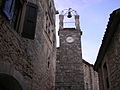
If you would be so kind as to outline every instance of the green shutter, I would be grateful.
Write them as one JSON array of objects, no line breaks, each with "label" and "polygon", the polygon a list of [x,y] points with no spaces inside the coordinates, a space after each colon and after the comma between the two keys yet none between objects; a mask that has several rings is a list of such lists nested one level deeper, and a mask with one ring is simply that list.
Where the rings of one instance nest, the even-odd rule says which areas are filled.
[{"label": "green shutter", "polygon": [[26,11],[24,23],[23,28],[22,36],[25,38],[34,39],[35,35],[35,31],[37,18],[37,14],[38,6],[34,4],[29,2],[26,7]]}]

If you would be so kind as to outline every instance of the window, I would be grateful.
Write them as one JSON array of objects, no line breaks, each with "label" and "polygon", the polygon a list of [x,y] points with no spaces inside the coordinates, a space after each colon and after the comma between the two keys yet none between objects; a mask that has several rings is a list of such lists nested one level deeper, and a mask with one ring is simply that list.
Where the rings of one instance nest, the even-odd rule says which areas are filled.
[{"label": "window", "polygon": [[50,67],[50,56],[48,56],[48,70]]},{"label": "window", "polygon": [[2,0],[0,1],[1,5],[2,6],[0,6],[2,11],[4,15],[10,23],[11,26],[17,31],[18,30],[18,26],[20,22],[21,15],[22,11],[22,5],[23,7],[21,0],[4,0],[4,3]]},{"label": "window", "polygon": [[48,69],[50,66],[50,62],[48,60]]},{"label": "window", "polygon": [[16,0],[15,3],[14,15],[13,16],[12,23],[14,28],[18,33],[18,29],[19,27],[18,26],[20,23],[22,11],[22,5],[19,0]]},{"label": "window", "polygon": [[105,82],[106,83],[104,83],[106,88],[109,89],[109,82],[108,75],[108,71],[106,63],[103,65],[104,78]]},{"label": "window", "polygon": [[37,5],[29,2],[22,2],[25,0],[5,0],[3,7],[3,10],[2,10],[7,19],[10,21],[10,24],[18,33],[20,29],[21,32],[19,33],[23,36],[21,37],[32,39],[34,39],[35,35],[35,31],[37,18],[37,9],[38,9]]},{"label": "window", "polygon": [[23,26],[23,29],[22,36],[26,38],[33,39],[34,39],[35,35],[35,31],[37,18],[37,14],[38,6],[32,3],[28,2],[26,8],[25,18]]}]

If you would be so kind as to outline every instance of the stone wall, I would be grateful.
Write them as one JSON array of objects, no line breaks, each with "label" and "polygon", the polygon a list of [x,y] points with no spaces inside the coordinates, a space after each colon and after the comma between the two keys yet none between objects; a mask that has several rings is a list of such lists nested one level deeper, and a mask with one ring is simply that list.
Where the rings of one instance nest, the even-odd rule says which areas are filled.
[{"label": "stone wall", "polygon": [[114,11],[113,12],[110,16],[110,17],[107,27],[103,40],[102,45],[100,49],[101,51],[104,50],[101,54],[99,50],[99,54],[97,59],[100,59],[96,61],[95,68],[96,71],[98,71],[100,86],[100,90],[119,90],[120,88],[120,76],[119,78],[120,72],[120,64],[119,66],[120,62],[120,21],[119,23],[120,17],[120,9]]},{"label": "stone wall", "polygon": [[[80,31],[74,28],[64,28],[64,29],[59,31],[60,41],[60,46],[58,50],[57,49],[58,54],[57,52],[56,68],[56,77],[55,84],[56,82],[55,90],[84,90],[84,80],[83,67],[82,56],[81,49],[80,45],[81,47],[80,36],[81,36]],[[67,42],[67,37],[73,37],[74,39],[74,41],[70,43],[71,42]]]},{"label": "stone wall", "polygon": [[[55,23],[51,24],[51,20],[50,22],[49,20],[50,24],[48,28],[51,30],[49,35],[45,34],[46,16],[45,12],[48,8],[49,9],[48,1],[44,0],[29,0],[29,2],[31,2],[37,5],[38,5],[38,10],[36,26],[35,38],[34,40],[28,39],[21,37],[20,33],[16,32],[13,28],[12,26],[2,13],[0,16],[0,59],[0,74],[6,74],[11,76],[15,78],[20,84],[23,89],[24,90],[52,90],[54,85],[55,76],[54,71],[55,73],[55,64],[56,56],[55,43],[56,45],[55,36]],[[51,1],[52,3],[53,13],[51,13],[53,17],[53,23],[55,19],[55,10],[54,6],[53,1],[49,0],[49,2]],[[0,83],[2,83],[2,80],[0,80]]]},{"label": "stone wall", "polygon": [[107,90],[105,82],[107,81],[104,81],[104,76],[103,67],[106,62],[108,70],[109,85],[109,90],[114,90],[112,89],[117,90],[119,90],[120,86],[120,77],[119,79],[120,71],[120,65],[119,67],[120,62],[120,58],[119,54],[120,50],[120,45],[119,47],[120,41],[119,42],[120,38],[119,40],[120,36],[120,30],[119,32],[120,28],[120,25],[118,25],[117,31],[114,35],[114,37],[112,37],[111,44],[110,44],[106,53],[102,62],[101,66],[98,70],[98,71],[100,78],[99,77],[100,81],[100,90],[104,90],[102,89],[105,88],[105,90]]},{"label": "stone wall", "polygon": [[94,72],[93,65],[84,60],[83,59],[83,63],[84,75],[84,82],[85,90],[99,90],[99,83],[98,78],[98,74],[95,70]]}]

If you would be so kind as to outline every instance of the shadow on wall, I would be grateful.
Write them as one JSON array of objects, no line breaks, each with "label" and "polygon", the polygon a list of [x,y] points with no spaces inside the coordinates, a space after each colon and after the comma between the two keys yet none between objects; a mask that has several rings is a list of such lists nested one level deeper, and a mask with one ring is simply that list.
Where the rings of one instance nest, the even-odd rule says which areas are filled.
[{"label": "shadow on wall", "polygon": [[15,78],[11,76],[6,74],[0,73],[0,90],[23,90],[19,83]]},{"label": "shadow on wall", "polygon": [[10,64],[6,63],[0,63],[0,90],[25,90],[26,87],[25,86],[24,80],[22,75],[20,74],[22,73],[20,73],[14,69],[14,67],[9,63]]}]

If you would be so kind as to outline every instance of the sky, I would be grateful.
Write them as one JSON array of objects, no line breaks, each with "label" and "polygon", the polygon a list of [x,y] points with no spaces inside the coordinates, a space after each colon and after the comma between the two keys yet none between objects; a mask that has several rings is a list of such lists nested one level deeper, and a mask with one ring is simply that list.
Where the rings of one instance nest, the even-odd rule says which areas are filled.
[{"label": "sky", "polygon": [[[81,36],[82,48],[82,55],[83,59],[89,62],[89,63],[94,64],[96,60],[99,50],[100,46],[101,46],[104,34],[107,27],[106,27],[108,23],[110,15],[113,11],[119,8],[120,8],[120,0],[54,0],[56,9],[57,10],[58,10],[60,14],[60,12],[65,9],[71,8],[76,11],[77,11],[78,15],[80,15],[80,27],[83,33],[82,38]],[[56,27],[58,31],[58,16],[60,15],[56,15]]]}]

